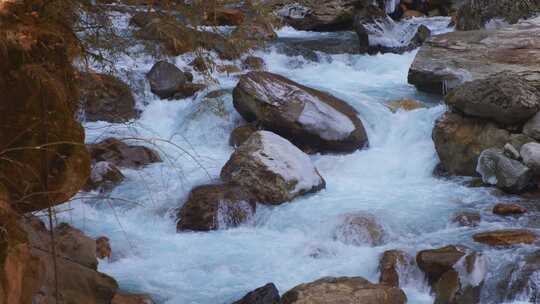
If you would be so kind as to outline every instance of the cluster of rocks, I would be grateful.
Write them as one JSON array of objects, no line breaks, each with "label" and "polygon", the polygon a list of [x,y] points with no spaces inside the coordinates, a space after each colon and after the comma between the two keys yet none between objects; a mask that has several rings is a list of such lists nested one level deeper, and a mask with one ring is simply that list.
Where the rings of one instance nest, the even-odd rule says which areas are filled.
[{"label": "cluster of rocks", "polygon": [[319,191],[325,188],[325,181],[305,152],[312,153],[351,152],[368,146],[367,135],[355,109],[343,101],[327,93],[303,86],[282,76],[262,71],[252,71],[242,76],[233,93],[233,105],[248,124],[232,131],[230,142],[236,149],[220,172],[221,183],[195,187],[178,213],[178,230],[209,230],[235,226],[248,220],[255,211],[256,202],[265,204],[276,205],[291,201],[299,196]]}]

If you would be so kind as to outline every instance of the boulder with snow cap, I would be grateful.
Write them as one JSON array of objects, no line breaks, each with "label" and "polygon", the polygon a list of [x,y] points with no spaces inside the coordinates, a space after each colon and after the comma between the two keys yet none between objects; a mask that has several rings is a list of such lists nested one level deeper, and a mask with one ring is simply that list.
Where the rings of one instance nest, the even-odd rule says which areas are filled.
[{"label": "boulder with snow cap", "polygon": [[234,105],[236,109],[248,122],[257,121],[261,127],[276,133],[286,138],[305,151],[320,152],[351,152],[367,146],[368,142],[365,130],[356,110],[344,101],[324,92],[307,87],[279,75],[267,72],[257,71],[242,76],[238,84],[233,91]]},{"label": "boulder with snow cap", "polygon": [[284,138],[271,132],[265,131],[259,131],[252,134],[232,155],[221,171],[221,178],[225,181],[250,190],[255,196],[259,202],[275,205],[290,201],[301,195],[318,191],[325,188],[325,182],[308,156]]}]

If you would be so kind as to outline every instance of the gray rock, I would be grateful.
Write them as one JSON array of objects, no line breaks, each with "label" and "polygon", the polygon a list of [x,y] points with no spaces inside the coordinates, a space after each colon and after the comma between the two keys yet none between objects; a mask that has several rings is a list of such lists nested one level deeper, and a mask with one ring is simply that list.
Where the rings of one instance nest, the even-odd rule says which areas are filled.
[{"label": "gray rock", "polygon": [[186,81],[186,77],[184,73],[178,68],[173,64],[163,61],[159,61],[153,66],[146,76],[149,81],[152,92],[157,95],[161,98],[168,98],[172,97],[176,93],[185,85]]},{"label": "gray rock", "polygon": [[520,152],[523,159],[523,163],[528,167],[532,169],[532,170],[536,175],[540,174],[540,144],[538,143],[527,143],[521,147],[521,152]]},{"label": "gray rock", "polygon": [[523,134],[524,134],[534,139],[540,139],[540,112],[537,112],[532,118],[527,121],[523,127]]},{"label": "gray rock", "polygon": [[484,78],[502,71],[508,71],[522,76],[534,86],[540,89],[540,59],[540,17],[533,19],[525,20],[515,25],[498,30],[481,30],[464,32],[460,31],[434,36],[427,40],[420,49],[409,70],[408,81],[422,91],[444,94],[450,90],[467,81]]},{"label": "gray rock", "polygon": [[505,156],[502,150],[495,148],[490,148],[483,151],[478,159],[477,172],[481,175],[484,182],[488,184],[495,185],[499,188],[508,192],[517,193],[524,191],[527,187],[532,178],[532,171],[520,162],[509,158]]},{"label": "gray rock", "polygon": [[511,134],[509,139],[509,143],[516,148],[516,150],[520,151],[522,146],[527,143],[536,142],[534,139],[524,134],[520,134],[522,133],[518,134]]},{"label": "gray rock", "polygon": [[504,154],[508,157],[515,160],[520,160],[521,158],[519,151],[511,144],[510,143],[506,143],[504,146]]},{"label": "gray rock", "polygon": [[232,155],[221,171],[221,178],[225,181],[248,189],[254,194],[259,202],[275,205],[290,201],[299,196],[307,193],[316,192],[325,188],[325,182],[313,164],[310,158],[287,140],[271,132],[265,131],[256,131]]},{"label": "gray rock", "polygon": [[365,130],[356,110],[344,101],[324,92],[309,88],[276,74],[258,71],[243,75],[233,92],[233,103],[236,110],[249,122],[258,121],[259,125],[286,138],[302,149],[309,152],[351,152],[369,145]]},{"label": "gray rock", "polygon": [[534,303],[538,303],[540,300],[540,283],[537,278],[537,275],[540,270],[540,250],[527,255],[524,260],[515,262],[509,269],[505,275],[503,280],[499,283],[499,287],[498,292],[499,292],[500,302],[510,302],[520,295],[523,300],[525,300],[522,296],[527,295],[527,302]]},{"label": "gray rock", "polygon": [[443,168],[450,174],[454,175],[477,176],[476,169],[478,157],[483,150],[493,147],[502,148],[509,140],[510,135],[508,131],[499,128],[493,123],[485,120],[469,118],[456,113],[447,112],[436,121],[432,136],[439,157]]},{"label": "gray rock", "polygon": [[515,24],[521,19],[529,17],[536,13],[540,13],[540,0],[499,0],[495,1],[491,0],[468,0],[458,9],[456,20],[456,27],[460,30],[474,30],[484,28],[488,23],[494,19],[502,20],[506,23]]},{"label": "gray rock", "polygon": [[487,77],[462,84],[453,90],[446,96],[445,100],[447,104],[458,109],[467,115],[478,117],[491,119],[499,123],[509,125],[523,123],[537,113],[540,109],[540,92],[523,78],[515,74],[505,72],[501,72]]}]

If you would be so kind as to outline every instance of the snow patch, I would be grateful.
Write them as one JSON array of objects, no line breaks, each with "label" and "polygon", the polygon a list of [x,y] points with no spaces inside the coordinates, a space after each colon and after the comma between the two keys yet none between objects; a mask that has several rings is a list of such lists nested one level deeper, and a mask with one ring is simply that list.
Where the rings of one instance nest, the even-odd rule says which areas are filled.
[{"label": "snow patch", "polygon": [[305,102],[304,108],[297,121],[307,130],[318,135],[325,140],[340,140],[349,136],[355,129],[353,122],[348,117],[316,98],[311,98],[314,96],[304,96],[310,99]]},{"label": "snow patch", "polygon": [[323,182],[321,177],[308,155],[301,151],[287,140],[271,132],[265,131],[258,131],[262,145],[262,148],[254,153],[254,156],[266,166],[272,172],[284,178],[286,182],[293,181],[297,182],[293,193],[309,190],[319,185]]}]

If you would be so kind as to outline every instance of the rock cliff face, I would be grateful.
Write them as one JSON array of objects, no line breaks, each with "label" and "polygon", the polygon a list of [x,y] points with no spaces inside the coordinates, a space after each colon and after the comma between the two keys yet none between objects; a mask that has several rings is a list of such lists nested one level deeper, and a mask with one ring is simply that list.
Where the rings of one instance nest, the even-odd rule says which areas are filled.
[{"label": "rock cliff face", "polygon": [[493,74],[503,71],[511,72],[521,76],[528,80],[533,86],[540,87],[540,34],[540,17],[525,20],[515,25],[495,30],[458,31],[437,36],[430,38],[419,51],[409,71],[408,81],[420,90],[441,94],[445,93],[465,82],[486,77]]}]

